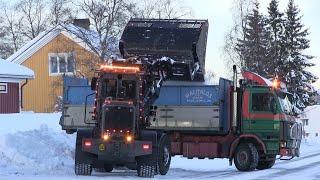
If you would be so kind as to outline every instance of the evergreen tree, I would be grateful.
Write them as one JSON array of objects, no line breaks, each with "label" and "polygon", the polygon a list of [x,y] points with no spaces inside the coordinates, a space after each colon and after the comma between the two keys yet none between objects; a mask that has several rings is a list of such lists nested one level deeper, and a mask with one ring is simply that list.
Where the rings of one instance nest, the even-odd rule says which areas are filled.
[{"label": "evergreen tree", "polygon": [[271,61],[268,62],[269,67],[269,74],[271,78],[272,76],[270,75],[278,74],[279,72],[279,67],[281,67],[281,63],[283,59],[283,50],[285,46],[285,45],[282,40],[283,40],[284,34],[284,24],[283,13],[280,12],[278,8],[278,1],[276,0],[271,0],[271,1],[268,8],[267,25],[267,29],[270,33],[270,42],[269,53],[270,51],[269,58]]},{"label": "evergreen tree", "polygon": [[239,39],[237,44],[236,49],[245,63],[245,67],[242,67],[253,72],[256,72],[265,77],[268,73],[268,66],[267,66],[269,50],[268,51],[269,43],[269,34],[266,30],[266,21],[263,15],[260,14],[259,10],[259,6],[258,2],[254,2],[255,5],[251,13],[248,14],[247,18],[247,25],[244,30],[244,39]]},{"label": "evergreen tree", "polygon": [[315,91],[311,84],[316,81],[317,77],[312,74],[305,69],[315,65],[309,61],[314,57],[309,55],[306,55],[302,52],[309,47],[309,40],[306,38],[309,33],[307,28],[306,30],[301,22],[300,9],[295,5],[293,0],[290,0],[286,11],[285,24],[284,22],[285,30],[285,34],[284,38],[285,48],[283,51],[286,57],[282,64],[280,71],[283,74],[279,77],[283,77],[287,85],[289,92],[293,92],[302,102],[298,103],[300,109],[302,109],[306,106],[314,104],[311,99],[315,95]]}]

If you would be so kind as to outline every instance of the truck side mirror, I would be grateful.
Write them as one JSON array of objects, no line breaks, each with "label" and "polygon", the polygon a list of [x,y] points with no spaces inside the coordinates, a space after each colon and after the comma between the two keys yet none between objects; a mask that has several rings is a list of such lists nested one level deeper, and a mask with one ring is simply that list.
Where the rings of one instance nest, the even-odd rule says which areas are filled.
[{"label": "truck side mirror", "polygon": [[274,98],[273,100],[272,98],[271,103],[271,111],[274,113],[272,114],[277,114],[277,104]]},{"label": "truck side mirror", "polygon": [[98,78],[97,77],[93,77],[91,81],[91,90],[94,90],[92,91],[96,90],[96,86]]}]

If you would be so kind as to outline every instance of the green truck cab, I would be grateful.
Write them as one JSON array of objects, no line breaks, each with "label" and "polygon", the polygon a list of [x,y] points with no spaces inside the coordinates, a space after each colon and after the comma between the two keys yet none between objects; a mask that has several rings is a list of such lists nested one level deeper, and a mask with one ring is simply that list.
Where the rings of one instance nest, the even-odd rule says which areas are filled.
[{"label": "green truck cab", "polygon": [[265,87],[253,86],[245,89],[243,93],[243,105],[242,114],[243,122],[241,128],[241,132],[244,134],[256,134],[265,143],[267,154],[279,154],[283,156],[299,156],[299,149],[301,138],[301,125],[295,121],[295,115],[292,109],[293,106],[289,100],[290,94],[283,92],[272,87]]}]

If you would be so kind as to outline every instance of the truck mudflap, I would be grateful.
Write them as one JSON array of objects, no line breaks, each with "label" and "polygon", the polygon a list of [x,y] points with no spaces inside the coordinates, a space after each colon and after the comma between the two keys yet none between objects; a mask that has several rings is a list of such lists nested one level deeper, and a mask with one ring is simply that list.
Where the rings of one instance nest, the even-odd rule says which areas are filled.
[{"label": "truck mudflap", "polygon": [[106,142],[101,139],[84,138],[82,141],[82,151],[94,154],[98,156],[98,160],[102,160],[111,163],[122,163],[135,162],[135,158],[139,156],[150,155],[152,154],[152,142],[150,141],[142,141],[136,140],[130,143],[127,143],[123,141],[108,141]]}]

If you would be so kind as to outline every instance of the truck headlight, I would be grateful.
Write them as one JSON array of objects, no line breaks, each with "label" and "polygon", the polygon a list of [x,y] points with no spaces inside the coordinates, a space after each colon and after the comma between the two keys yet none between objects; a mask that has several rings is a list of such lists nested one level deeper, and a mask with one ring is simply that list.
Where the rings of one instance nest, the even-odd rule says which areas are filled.
[{"label": "truck headlight", "polygon": [[287,143],[285,141],[281,141],[280,143],[280,147],[283,148],[287,147]]}]

